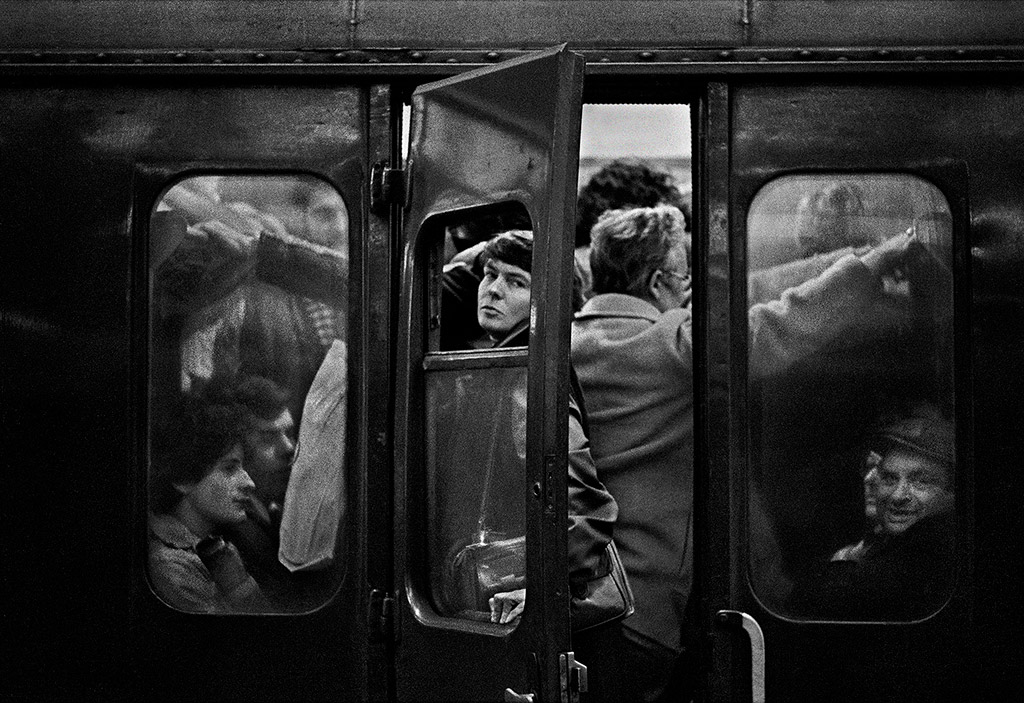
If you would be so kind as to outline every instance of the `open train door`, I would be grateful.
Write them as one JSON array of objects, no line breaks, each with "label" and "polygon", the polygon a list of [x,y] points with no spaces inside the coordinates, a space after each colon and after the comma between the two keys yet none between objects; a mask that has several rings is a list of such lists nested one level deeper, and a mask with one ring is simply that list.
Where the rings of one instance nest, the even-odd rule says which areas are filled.
[{"label": "open train door", "polygon": [[[560,47],[420,87],[413,95],[410,152],[405,170],[406,207],[404,226],[396,413],[395,580],[396,693],[398,700],[565,700],[571,667],[566,558],[566,477],[569,328],[574,213],[584,59]],[[463,335],[475,320],[476,287],[451,280],[453,244],[490,227],[490,232],[511,229],[534,231],[528,346],[475,349]],[[487,602],[492,593],[522,586],[525,579],[530,597],[521,620],[512,626],[490,623]]]},{"label": "open train door", "polygon": [[[710,700],[958,700],[972,697],[982,656],[973,653],[975,560],[988,558],[975,551],[974,482],[975,415],[989,402],[973,394],[971,303],[969,287],[968,183],[1020,181],[995,155],[1013,151],[1012,143],[960,141],[941,125],[954,121],[1003,124],[1004,96],[990,86],[810,80],[783,84],[711,86],[705,107],[708,255],[706,379],[698,518],[705,525],[698,562],[710,666],[705,697]],[[759,304],[784,308],[781,290],[829,269],[837,278],[789,302],[793,322],[800,307],[824,293],[829,310],[797,331],[782,316],[758,337]],[[866,280],[865,251],[909,230],[918,241],[911,254],[886,276]]]}]

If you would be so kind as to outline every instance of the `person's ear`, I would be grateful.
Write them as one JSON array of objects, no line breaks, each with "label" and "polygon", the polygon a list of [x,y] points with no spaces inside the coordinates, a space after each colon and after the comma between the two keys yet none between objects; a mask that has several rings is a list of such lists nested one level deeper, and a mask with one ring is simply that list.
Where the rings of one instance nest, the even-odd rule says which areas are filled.
[{"label": "person's ear", "polygon": [[650,275],[648,286],[648,290],[650,297],[654,300],[659,300],[661,293],[661,287],[663,283],[663,274],[660,270],[656,270]]}]

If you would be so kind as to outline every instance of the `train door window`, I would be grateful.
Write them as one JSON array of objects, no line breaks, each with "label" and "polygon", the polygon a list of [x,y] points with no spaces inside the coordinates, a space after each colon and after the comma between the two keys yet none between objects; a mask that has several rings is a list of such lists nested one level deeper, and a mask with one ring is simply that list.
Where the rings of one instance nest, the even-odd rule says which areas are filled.
[{"label": "train door window", "polygon": [[748,214],[748,376],[750,467],[748,487],[749,573],[753,591],[770,610],[800,619],[899,621],[917,620],[938,611],[952,593],[954,574],[954,497],[952,220],[947,200],[933,184],[910,174],[845,174],[788,175],[767,183],[754,198]]},{"label": "train door window", "polygon": [[427,218],[420,233],[428,248],[426,352],[424,358],[425,428],[428,553],[431,598],[438,612],[445,616],[489,622],[489,600],[497,594],[525,588],[526,413],[528,344],[531,299],[532,235],[530,213],[519,203],[506,203]]},{"label": "train door window", "polygon": [[149,575],[154,592],[166,603],[185,612],[305,612],[324,604],[340,583],[344,567],[335,561],[344,504],[347,391],[347,334],[348,209],[337,190],[328,181],[307,175],[279,176],[228,174],[191,176],[173,184],[154,207],[150,220],[151,350],[150,354]]}]

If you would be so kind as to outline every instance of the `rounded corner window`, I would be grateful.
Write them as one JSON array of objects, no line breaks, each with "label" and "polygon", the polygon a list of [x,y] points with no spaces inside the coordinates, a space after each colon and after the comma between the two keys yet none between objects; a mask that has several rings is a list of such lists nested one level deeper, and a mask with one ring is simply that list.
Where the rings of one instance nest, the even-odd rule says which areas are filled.
[{"label": "rounded corner window", "polygon": [[533,222],[527,207],[519,201],[510,200],[497,203],[447,212],[427,218],[420,229],[420,246],[426,249],[428,300],[426,307],[427,351],[453,351],[528,346],[533,239]]},{"label": "rounded corner window", "polygon": [[343,534],[346,508],[348,265],[348,207],[331,183],[313,175],[224,174],[187,176],[170,185],[149,214],[150,341],[149,368],[148,574],[151,587],[162,602],[180,611],[195,613],[298,613],[316,610],[335,594],[344,576]]},{"label": "rounded corner window", "polygon": [[943,607],[953,592],[957,561],[955,429],[954,425],[952,217],[947,200],[933,184],[913,174],[827,173],[788,175],[770,181],[754,197],[747,217],[748,389],[748,578],[754,594],[766,608],[787,618],[818,621],[909,622],[929,617]]}]

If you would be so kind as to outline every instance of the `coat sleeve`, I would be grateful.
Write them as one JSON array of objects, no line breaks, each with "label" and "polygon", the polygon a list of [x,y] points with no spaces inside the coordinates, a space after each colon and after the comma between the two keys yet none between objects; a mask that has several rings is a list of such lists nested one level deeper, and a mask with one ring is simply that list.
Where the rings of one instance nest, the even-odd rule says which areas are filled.
[{"label": "coat sleeve", "polygon": [[841,336],[859,317],[859,313],[878,298],[880,289],[879,281],[857,257],[851,254],[837,261],[819,276],[784,292],[780,299],[752,306],[748,312],[751,374],[756,377],[784,371],[795,362],[810,355]]},{"label": "coat sleeve", "polygon": [[568,559],[570,584],[580,584],[607,573],[608,565],[604,558],[605,545],[612,540],[613,527],[618,513],[615,500],[599,479],[589,447],[589,443],[581,422],[582,415],[576,402],[570,398],[569,419],[568,475],[569,527],[568,538]]}]

